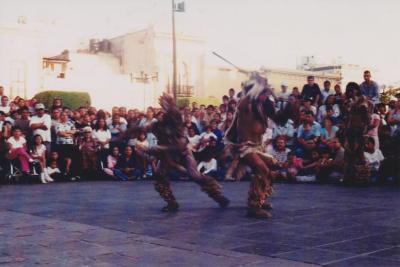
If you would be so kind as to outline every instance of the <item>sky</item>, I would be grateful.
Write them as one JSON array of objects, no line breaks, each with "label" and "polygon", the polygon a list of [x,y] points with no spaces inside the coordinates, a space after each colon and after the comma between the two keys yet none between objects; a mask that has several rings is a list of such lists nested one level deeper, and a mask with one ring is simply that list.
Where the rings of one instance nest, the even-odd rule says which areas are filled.
[{"label": "sky", "polygon": [[[320,63],[329,63],[340,56],[344,62],[378,70],[380,82],[389,84],[400,81],[400,1],[392,0],[186,0],[186,13],[176,13],[176,28],[178,32],[205,37],[209,58],[213,63],[224,64],[211,55],[211,51],[216,51],[239,66],[252,68],[267,67],[295,68],[301,56],[314,55]],[[29,21],[40,21],[57,25],[71,43],[92,37],[111,37],[153,25],[160,31],[171,31],[171,0],[0,0],[0,25],[15,21],[18,16],[26,16]]]}]

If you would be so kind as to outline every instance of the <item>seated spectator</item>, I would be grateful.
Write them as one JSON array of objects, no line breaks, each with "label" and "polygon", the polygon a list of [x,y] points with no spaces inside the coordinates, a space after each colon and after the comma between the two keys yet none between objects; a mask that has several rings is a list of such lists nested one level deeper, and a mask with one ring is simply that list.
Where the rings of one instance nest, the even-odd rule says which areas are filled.
[{"label": "seated spectator", "polygon": [[[341,114],[339,105],[335,104],[335,99],[334,95],[329,95],[324,103],[324,104],[319,107],[316,120],[321,123],[323,119],[327,116],[334,117],[332,118],[337,118]],[[329,108],[329,113],[331,114],[328,114],[328,110]]]},{"label": "seated spectator", "polygon": [[195,130],[193,128],[189,128],[188,131],[188,142],[189,140],[188,146],[191,151],[196,152],[200,143],[200,136],[196,134]]},{"label": "seated spectator", "polygon": [[42,137],[39,135],[35,135],[33,139],[33,145],[30,153],[32,158],[38,161],[39,163],[38,168],[39,166],[40,179],[42,183],[52,182],[54,181],[50,176],[47,171],[46,166],[46,147],[44,146]]},{"label": "seated spectator", "polygon": [[214,138],[216,140],[218,139],[216,135],[212,132],[212,130],[211,126],[207,126],[205,127],[206,131],[200,135],[200,144],[199,151],[203,150],[209,143],[210,139],[210,138]]},{"label": "seated spectator", "polygon": [[230,127],[233,121],[233,113],[231,112],[226,112],[226,117],[224,121],[220,123],[218,127],[221,131],[224,134]]},{"label": "seated spectator", "polygon": [[345,151],[337,137],[329,139],[328,143],[328,149],[324,150],[321,154],[322,159],[320,163],[319,169],[317,173],[317,180],[324,182],[328,181],[331,182],[341,182],[343,179],[343,175],[344,155]]},{"label": "seated spectator", "polygon": [[216,159],[209,155],[209,156],[199,163],[197,167],[197,170],[201,173],[205,175],[211,176],[215,178],[217,178],[218,174],[217,173],[218,168]]},{"label": "seated spectator", "polygon": [[218,124],[217,120],[213,119],[210,124],[211,130],[217,138],[218,145],[219,144],[220,144],[222,140],[223,134],[219,128],[218,130]]},{"label": "seated spectator", "polygon": [[292,146],[293,144],[293,139],[295,132],[293,122],[289,117],[290,114],[284,110],[282,111],[277,113],[275,120],[275,124],[273,128],[272,129],[272,138],[274,139],[278,137],[279,136],[284,136],[288,145]]},{"label": "seated spectator", "polygon": [[321,139],[320,139],[323,144],[323,145],[327,145],[328,141],[333,138],[336,137],[336,134],[338,130],[338,127],[334,125],[332,120],[330,117],[326,117],[323,121],[323,127],[320,132],[321,134]]},{"label": "seated spectator", "polygon": [[93,139],[92,134],[92,128],[86,126],[83,130],[84,135],[79,144],[79,149],[81,158],[81,162],[82,174],[87,178],[88,178],[92,175],[96,175],[98,168],[98,157],[97,152],[99,147],[96,141]]},{"label": "seated spectator", "polygon": [[103,169],[103,170],[108,176],[113,177],[115,178],[114,174],[114,170],[118,160],[120,156],[119,149],[118,147],[113,147],[111,151],[111,154],[107,156],[107,163],[106,168]]},{"label": "seated spectator", "polygon": [[133,148],[130,146],[125,146],[123,155],[120,156],[114,169],[114,174],[116,178],[122,181],[125,181],[132,180],[139,177],[140,175],[140,171],[137,167],[137,162],[133,152],[134,152]]},{"label": "seated spectator", "polygon": [[52,160],[47,168],[46,166],[46,172],[50,177],[50,179],[55,180],[59,180],[59,178],[58,178],[61,174],[61,172],[58,166],[58,165],[57,161],[53,160],[53,162]]},{"label": "seated spectator", "polygon": [[368,136],[366,139],[364,152],[364,156],[366,163],[370,168],[371,174],[370,179],[372,183],[377,183],[379,180],[379,171],[381,163],[384,159],[384,157],[380,149],[375,149],[375,140],[373,137]]},{"label": "seated spectator", "polygon": [[303,162],[301,158],[298,158],[294,152],[289,152],[287,158],[287,163],[283,164],[283,170],[286,170],[287,180],[292,181],[296,180],[296,177],[300,170],[301,171],[303,167]]},{"label": "seated spectator", "polygon": [[277,160],[277,163],[276,170],[271,172],[272,176],[275,178],[280,178],[286,180],[287,178],[287,171],[284,167],[287,162],[290,149],[286,147],[286,141],[285,137],[281,136],[280,136],[275,139],[275,145],[268,148],[266,152]]},{"label": "seated spectator", "polygon": [[31,156],[27,153],[27,145],[26,140],[22,135],[21,129],[15,126],[12,130],[12,135],[11,137],[7,139],[8,148],[8,152],[6,156],[7,159],[10,160],[18,159],[21,166],[21,170],[26,174],[30,172],[30,167],[29,163],[33,162],[34,161]]},{"label": "seated spectator", "polygon": [[196,125],[192,120],[192,115],[190,114],[184,116],[184,125],[186,129],[186,131],[190,128],[194,129],[194,130],[197,135],[200,134],[200,133]]},{"label": "seated spectator", "polygon": [[307,111],[314,113],[312,114],[316,114],[317,109],[316,106],[312,105],[313,101],[311,98],[307,98],[303,100],[302,105],[300,109],[300,111],[305,111],[309,112]]}]

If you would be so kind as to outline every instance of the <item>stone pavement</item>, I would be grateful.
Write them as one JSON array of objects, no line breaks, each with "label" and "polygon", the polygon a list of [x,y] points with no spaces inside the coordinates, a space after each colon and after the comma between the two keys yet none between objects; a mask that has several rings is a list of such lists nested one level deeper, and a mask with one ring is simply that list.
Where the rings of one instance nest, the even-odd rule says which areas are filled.
[{"label": "stone pavement", "polygon": [[273,219],[264,221],[245,218],[245,206],[248,182],[224,183],[224,190],[232,202],[231,208],[220,210],[195,184],[186,182],[174,182],[174,188],[182,209],[177,214],[164,214],[159,211],[163,203],[154,191],[151,182],[83,182],[40,185],[13,185],[0,187],[0,265],[9,266],[201,266],[312,266],[320,265],[331,266],[400,266],[400,210],[398,206],[400,198],[400,189],[395,187],[348,188],[329,185],[277,184],[275,188]]}]

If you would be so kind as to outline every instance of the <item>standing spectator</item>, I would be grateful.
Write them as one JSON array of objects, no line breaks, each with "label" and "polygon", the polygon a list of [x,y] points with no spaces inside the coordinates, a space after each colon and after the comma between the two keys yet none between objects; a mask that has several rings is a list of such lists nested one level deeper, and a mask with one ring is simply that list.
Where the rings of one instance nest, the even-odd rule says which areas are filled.
[{"label": "standing spectator", "polygon": [[282,82],[281,85],[281,91],[276,95],[277,97],[277,104],[276,102],[277,107],[279,110],[283,110],[285,107],[288,101],[290,94],[287,89],[288,89],[288,85],[286,82]]},{"label": "standing spectator", "polygon": [[304,99],[310,99],[314,102],[311,103],[315,106],[318,106],[321,96],[321,91],[318,84],[316,83],[314,83],[314,76],[308,76],[307,79],[307,84],[304,85],[301,94],[301,98]]},{"label": "standing spectator", "polygon": [[330,91],[331,83],[329,80],[326,80],[323,85],[324,87],[322,91],[321,92],[321,103],[325,103],[325,102],[327,98],[331,93]]},{"label": "standing spectator", "polygon": [[377,83],[375,81],[371,80],[371,73],[369,70],[365,70],[364,73],[364,83],[363,81],[360,85],[361,92],[363,96],[367,97],[367,99],[372,101],[375,104],[379,102],[379,87]]},{"label": "standing spectator", "polygon": [[9,98],[5,95],[4,94],[1,98],[1,99],[0,111],[4,112],[7,116],[10,112]]},{"label": "standing spectator", "polygon": [[33,135],[39,135],[42,137],[44,145],[46,146],[46,150],[47,154],[49,154],[51,150],[51,119],[50,115],[46,114],[45,111],[45,106],[41,103],[39,103],[35,105],[35,107],[36,115],[31,118],[30,122],[30,126],[33,131]]},{"label": "standing spectator", "polygon": [[62,112],[60,116],[60,122],[55,126],[56,140],[57,150],[62,158],[65,159],[66,163],[65,174],[63,175],[69,176],[71,173],[71,168],[73,161],[75,158],[75,154],[74,137],[76,130],[74,124],[69,120],[66,112]]},{"label": "standing spectator", "polygon": [[28,108],[27,107],[23,107],[25,108],[21,108],[18,112],[22,115],[21,116],[20,118],[15,120],[14,125],[15,126],[19,127],[21,130],[23,135],[26,139],[30,137],[31,135],[31,129],[29,125],[30,121],[30,113]]},{"label": "standing spectator", "polygon": [[112,118],[112,122],[109,126],[108,128],[109,128],[111,135],[111,139],[110,144],[113,146],[117,146],[122,147],[122,146],[124,142],[123,138],[125,133],[127,129],[126,124],[122,123],[118,114],[114,114]]},{"label": "standing spectator", "polygon": [[339,105],[339,107],[343,104],[344,100],[344,96],[341,90],[341,86],[338,84],[337,83],[334,87],[335,95],[334,93],[335,99],[335,104]]},{"label": "standing spectator", "polygon": [[94,126],[93,136],[94,140],[99,144],[100,148],[100,155],[102,162],[105,160],[109,152],[111,137],[111,133],[108,129],[107,127],[105,118],[99,118],[96,123],[95,128]]},{"label": "standing spectator", "polygon": [[51,106],[50,110],[52,111],[56,109],[60,109],[60,111],[63,107],[63,103],[61,98],[59,97],[55,97],[53,100],[52,106]]},{"label": "standing spectator", "polygon": [[380,117],[377,113],[373,112],[372,112],[369,125],[368,126],[368,130],[367,135],[373,138],[374,139],[375,149],[379,149],[379,143],[378,130],[381,123],[381,121]]},{"label": "standing spectator", "polygon": [[82,172],[85,177],[88,178],[92,175],[95,175],[97,171],[98,167],[98,155],[97,157],[98,146],[97,142],[93,139],[92,134],[92,128],[90,127],[85,127],[83,130],[84,135],[79,144],[79,149],[81,156],[81,160]]},{"label": "standing spectator", "polygon": [[118,179],[122,181],[126,181],[131,180],[140,176],[140,171],[141,170],[137,169],[137,164],[136,159],[133,153],[133,151],[134,151],[132,147],[128,145],[129,146],[125,146],[123,155],[121,156],[120,156],[114,169],[114,174]]},{"label": "standing spectator", "polygon": [[236,103],[237,99],[235,95],[235,90],[234,88],[230,88],[228,93],[229,95],[229,100],[235,100]]},{"label": "standing spectator", "polygon": [[400,122],[400,98],[398,98],[393,109],[390,112],[389,110],[387,122],[391,127],[392,135],[396,135],[400,134],[400,126],[399,128]]}]

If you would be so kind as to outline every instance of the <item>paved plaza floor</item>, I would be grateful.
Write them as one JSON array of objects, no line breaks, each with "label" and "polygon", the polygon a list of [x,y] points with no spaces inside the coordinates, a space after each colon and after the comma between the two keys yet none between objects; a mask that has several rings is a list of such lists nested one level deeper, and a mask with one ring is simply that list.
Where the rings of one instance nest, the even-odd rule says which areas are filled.
[{"label": "paved plaza floor", "polygon": [[164,204],[153,189],[152,182],[88,182],[39,185],[12,185],[0,187],[0,265],[9,266],[219,266],[363,266],[400,266],[400,189],[396,187],[372,187],[358,188],[305,184],[277,184],[272,201],[274,205],[273,218],[266,220],[253,220],[245,217],[245,208],[248,186],[247,182],[223,183],[224,190],[232,202],[230,208],[222,210],[192,183],[186,182],[172,183],[181,207],[180,213],[172,214],[161,213],[160,209]]}]

